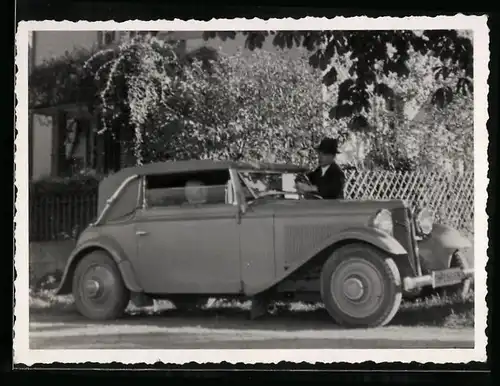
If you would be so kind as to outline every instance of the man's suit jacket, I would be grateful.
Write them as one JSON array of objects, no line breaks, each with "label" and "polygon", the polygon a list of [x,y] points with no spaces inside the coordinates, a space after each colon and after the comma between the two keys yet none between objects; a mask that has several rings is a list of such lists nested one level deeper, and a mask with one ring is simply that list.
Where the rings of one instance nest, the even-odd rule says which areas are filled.
[{"label": "man's suit jacket", "polygon": [[312,184],[316,186],[318,190],[318,194],[323,197],[323,199],[344,199],[344,191],[345,176],[343,172],[336,163],[332,163],[323,176],[322,175],[322,168],[319,167],[307,175]]}]

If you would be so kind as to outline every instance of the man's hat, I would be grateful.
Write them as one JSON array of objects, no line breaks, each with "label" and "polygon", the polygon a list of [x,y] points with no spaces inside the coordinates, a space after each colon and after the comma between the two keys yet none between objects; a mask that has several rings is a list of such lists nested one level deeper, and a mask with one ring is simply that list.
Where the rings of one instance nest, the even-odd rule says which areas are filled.
[{"label": "man's hat", "polygon": [[324,138],[316,149],[317,151],[322,153],[327,154],[335,155],[340,153],[338,147],[338,140],[333,138]]}]

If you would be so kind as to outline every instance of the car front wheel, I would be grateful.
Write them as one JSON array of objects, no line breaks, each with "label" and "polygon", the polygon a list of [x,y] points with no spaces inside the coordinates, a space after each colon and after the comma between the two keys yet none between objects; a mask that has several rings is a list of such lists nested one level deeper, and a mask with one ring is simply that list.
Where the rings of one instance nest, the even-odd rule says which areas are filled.
[{"label": "car front wheel", "polygon": [[321,276],[321,296],[326,309],[333,319],[340,325],[350,327],[376,327],[388,324],[398,311],[402,299],[401,282],[399,271],[394,261],[375,248],[362,244],[351,244],[342,247],[335,251],[324,264]]},{"label": "car front wheel", "polygon": [[[458,284],[438,289],[437,293],[443,297],[455,297],[462,300],[466,299],[470,292],[471,288],[472,281],[470,278],[466,278],[465,280]],[[459,251],[455,251],[452,255],[450,261],[449,268],[453,268],[468,269],[470,265],[465,257]]]},{"label": "car front wheel", "polygon": [[110,256],[103,251],[94,251],[83,258],[78,264],[75,271],[73,282],[73,293],[77,309],[81,314],[90,319],[97,320],[106,320],[115,319],[121,316],[127,306],[130,299],[130,292],[125,286],[119,270],[116,264]]}]

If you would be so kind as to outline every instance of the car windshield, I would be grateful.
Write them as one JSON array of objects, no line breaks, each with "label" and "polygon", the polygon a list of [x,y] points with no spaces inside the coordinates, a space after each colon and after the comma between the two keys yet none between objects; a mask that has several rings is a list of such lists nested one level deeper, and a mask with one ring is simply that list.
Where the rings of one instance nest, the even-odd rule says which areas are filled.
[{"label": "car windshield", "polygon": [[259,171],[255,171],[239,171],[239,173],[245,193],[246,199],[252,199],[264,196],[271,196],[277,193],[289,193],[282,197],[286,199],[298,199],[295,187],[295,181],[299,181],[310,185],[310,183],[305,175],[301,173],[291,173],[266,170]]}]

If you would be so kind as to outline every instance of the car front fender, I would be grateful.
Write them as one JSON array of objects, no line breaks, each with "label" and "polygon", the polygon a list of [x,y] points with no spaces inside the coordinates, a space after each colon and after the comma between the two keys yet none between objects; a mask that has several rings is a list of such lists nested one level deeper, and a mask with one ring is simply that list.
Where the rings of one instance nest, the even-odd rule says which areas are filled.
[{"label": "car front fender", "polygon": [[131,264],[123,250],[116,241],[108,237],[101,237],[89,240],[88,240],[76,247],[69,257],[61,282],[56,292],[57,295],[63,295],[71,293],[73,276],[78,262],[86,255],[95,250],[104,250],[111,256],[117,265],[120,271],[126,287],[133,292],[142,292],[143,290],[136,278]]},{"label": "car front fender", "polygon": [[454,228],[440,224],[434,224],[434,226],[430,236],[418,242],[418,245],[420,256],[425,266],[429,270],[440,270],[449,268],[450,262],[453,252],[464,249],[471,248],[472,246],[471,242],[463,236]]},{"label": "car front fender", "polygon": [[391,255],[406,255],[408,251],[393,237],[387,233],[372,227],[358,227],[344,230],[328,238],[323,242],[317,245],[302,259],[290,266],[283,274],[278,276],[274,281],[265,287],[247,288],[245,292],[250,296],[260,293],[274,286],[282,281],[316,256],[329,248],[335,248],[336,245],[340,245],[347,241],[350,242],[364,242],[374,246]]},{"label": "car front fender", "polygon": [[356,228],[350,228],[336,234],[314,248],[314,249],[310,254],[310,258],[311,258],[329,246],[348,240],[365,242],[374,246],[392,255],[400,255],[407,254],[406,249],[392,236],[388,233],[372,227],[358,227]]}]

